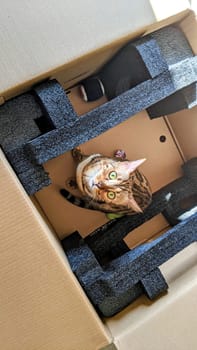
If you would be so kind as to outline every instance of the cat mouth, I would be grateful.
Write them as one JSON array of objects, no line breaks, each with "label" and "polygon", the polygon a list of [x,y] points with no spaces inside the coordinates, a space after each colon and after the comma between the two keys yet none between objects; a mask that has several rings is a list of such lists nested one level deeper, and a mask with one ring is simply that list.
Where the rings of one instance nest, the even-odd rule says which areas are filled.
[{"label": "cat mouth", "polygon": [[93,187],[94,186],[100,189],[102,188],[102,184],[100,183],[93,183]]},{"label": "cat mouth", "polygon": [[98,187],[96,183],[94,183],[94,179],[89,178],[84,187],[85,192],[89,195],[92,196],[93,192],[95,188],[99,188]]},{"label": "cat mouth", "polygon": [[107,186],[101,182],[99,182],[93,185],[95,186],[99,189],[103,190],[107,190],[108,188],[108,186]]},{"label": "cat mouth", "polygon": [[95,196],[97,197],[98,190],[105,190],[106,188],[106,187],[103,183],[99,182],[95,182],[95,179],[91,179],[91,177],[86,183],[84,187],[84,190],[88,196],[89,195],[91,198],[95,198]]}]

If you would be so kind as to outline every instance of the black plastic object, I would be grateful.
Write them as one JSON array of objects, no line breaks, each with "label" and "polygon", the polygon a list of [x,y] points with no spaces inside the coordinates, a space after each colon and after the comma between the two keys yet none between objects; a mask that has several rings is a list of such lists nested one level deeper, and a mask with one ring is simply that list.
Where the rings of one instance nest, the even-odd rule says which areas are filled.
[{"label": "black plastic object", "polygon": [[105,95],[105,90],[101,80],[96,77],[92,77],[88,78],[82,82],[81,83],[79,89],[80,87],[80,90],[83,100],[87,102],[91,102],[99,99],[103,96]]},{"label": "black plastic object", "polygon": [[[101,97],[101,94],[105,93],[108,100],[112,99],[126,91],[151,78],[155,77],[163,72],[163,68],[171,71],[175,85],[175,91],[181,88],[181,77],[179,82],[179,71],[181,67],[175,66],[178,62],[181,66],[181,62],[186,62],[194,55],[184,35],[178,26],[170,26],[161,29],[149,35],[129,43],[121,49],[98,71],[96,75],[88,78],[82,82],[85,99],[87,101],[92,101]],[[182,91],[178,92],[167,98],[163,102],[159,102],[148,109],[148,112],[151,118],[175,112],[184,108],[190,108],[197,104],[197,99],[195,93],[196,89],[197,71],[194,67],[192,75],[196,76],[191,83],[194,83],[192,87],[193,91],[189,91],[183,87]],[[192,67],[187,68],[191,75]],[[185,77],[189,74],[185,70]],[[99,86],[102,84],[102,92]]]}]

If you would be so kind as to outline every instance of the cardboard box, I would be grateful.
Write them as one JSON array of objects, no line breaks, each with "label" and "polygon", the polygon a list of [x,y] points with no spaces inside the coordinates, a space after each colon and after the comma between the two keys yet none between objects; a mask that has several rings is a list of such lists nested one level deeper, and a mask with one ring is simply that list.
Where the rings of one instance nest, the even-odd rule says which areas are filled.
[{"label": "cardboard box", "polygon": [[85,349],[92,349],[93,343],[98,350],[110,342],[110,338],[108,334],[73,275],[65,256],[54,234],[37,211],[14,174],[1,151],[1,245],[1,252],[0,256],[1,264],[1,332],[0,340],[1,348],[8,349],[74,349],[78,348]]},{"label": "cardboard box", "polygon": [[[72,216],[69,221],[64,219],[65,206],[60,212],[55,211],[53,187],[43,190],[30,200],[4,156],[1,152],[1,175],[2,207],[1,256],[1,306],[3,311],[0,317],[1,336],[0,341],[2,349],[9,350],[43,349],[94,350],[106,347],[126,350],[133,346],[137,349],[158,349],[171,348],[176,349],[195,348],[197,341],[195,334],[196,314],[196,302],[195,297],[197,289],[196,268],[196,248],[195,243],[162,266],[162,271],[170,287],[170,293],[151,303],[144,296],[117,315],[107,320],[101,319],[90,303],[71,270],[59,242],[57,235],[61,238],[74,230]],[[123,3],[118,1],[116,7],[103,4],[104,12],[100,3],[88,2],[86,9],[74,1],[71,5],[62,1],[54,8],[53,1],[43,2],[37,6],[22,4],[15,10],[9,1],[1,5],[3,10],[7,11],[13,22],[3,21],[2,38],[5,49],[1,58],[3,67],[0,89],[1,103],[28,90],[36,83],[48,78],[56,78],[66,90],[83,78],[91,74],[105,62],[124,44],[131,39],[179,21],[186,36],[195,54],[197,53],[196,40],[197,29],[195,15],[188,10],[156,23],[156,17],[162,20],[160,9],[150,6],[155,2],[141,1],[131,7],[130,2],[125,1],[125,5],[131,12],[123,8]],[[145,118],[145,111],[136,116],[132,120],[136,128],[151,128],[153,144],[147,143],[147,154],[153,161],[143,169],[151,178],[155,190],[180,176],[180,167],[184,158],[189,159],[196,155],[195,131],[194,133],[196,108],[189,111],[184,111],[166,118],[159,118],[150,125],[150,121]],[[155,236],[169,227],[162,215],[138,229],[134,235],[126,237],[128,244],[132,247]],[[152,169],[159,160],[158,155],[154,154],[155,140],[164,132],[168,141],[165,145],[165,163],[159,162],[159,176],[155,177]],[[128,120],[100,137],[112,140],[121,132],[125,133],[132,122]],[[85,225],[81,231],[85,235],[105,221],[99,213],[92,216],[90,228]],[[63,169],[65,158],[61,156],[44,165],[52,172],[56,161],[58,173],[54,172],[54,179]],[[87,107],[79,100],[75,89],[71,89],[70,99],[80,115]],[[102,140],[98,137],[84,145],[84,149],[102,148]],[[170,172],[162,177],[163,170],[169,164]],[[139,155],[144,152],[144,147],[138,148]],[[181,131],[185,127],[189,128],[187,134]],[[191,113],[191,123],[185,122]],[[135,145],[139,145],[137,138],[133,137]],[[111,152],[115,144],[109,142]],[[142,9],[145,4],[145,9],[142,17]],[[179,2],[179,6],[184,6],[183,2]],[[158,153],[164,152],[162,147]],[[53,29],[52,23],[56,24]]]}]

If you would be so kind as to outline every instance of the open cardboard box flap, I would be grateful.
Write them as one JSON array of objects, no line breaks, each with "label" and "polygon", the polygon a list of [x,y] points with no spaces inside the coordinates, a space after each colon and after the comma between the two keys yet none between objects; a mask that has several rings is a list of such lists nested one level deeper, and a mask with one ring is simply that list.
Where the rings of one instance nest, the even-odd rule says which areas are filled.
[{"label": "open cardboard box flap", "polygon": [[[192,324],[196,324],[196,312],[193,313],[194,295],[197,291],[195,247],[183,251],[181,257],[186,263],[181,271],[186,270],[184,275],[175,268],[173,274],[169,262],[164,267],[164,272],[171,283],[172,292],[171,296],[165,296],[156,303],[147,305],[143,298],[138,302],[107,322],[111,336],[95,312],[74,277],[62,252],[59,243],[47,222],[42,219],[23,189],[3,155],[1,153],[1,183],[3,204],[1,212],[2,216],[1,255],[2,306],[3,312],[0,320],[2,327],[0,342],[2,348],[8,350],[25,350],[30,348],[57,350],[66,349],[70,350],[99,349],[114,341],[118,349],[127,350],[129,345],[140,349],[154,348],[150,328],[160,324],[159,329],[165,329],[167,321],[169,334],[173,328],[173,335],[172,340],[174,349],[184,349],[187,344],[195,347],[196,342],[194,329],[188,326],[192,318]],[[194,53],[197,53],[196,35],[197,29],[194,12],[187,10],[168,19],[142,28],[126,28],[126,32],[116,33],[114,38],[108,36],[108,42],[101,40],[100,47],[93,50],[93,46],[76,54],[71,53],[70,58],[60,62],[55,62],[55,57],[48,59],[53,52],[49,40],[40,61],[30,60],[31,64],[20,64],[21,72],[18,66],[19,56],[15,60],[17,64],[16,71],[9,71],[11,62],[9,48],[6,54],[10,57],[4,68],[1,89],[1,102],[28,90],[34,84],[44,79],[55,77],[66,89],[100,67],[109,58],[126,42],[130,39],[175,22],[181,21],[181,26],[193,49]],[[154,122],[161,124],[169,134],[169,150],[174,166],[168,182],[180,175],[180,165],[182,161],[182,155],[173,142],[174,138],[166,128],[166,124],[163,120]],[[187,332],[178,332],[185,329],[185,323],[179,322],[176,329],[176,319],[171,317],[171,308],[179,314],[184,313],[187,325]],[[169,342],[166,337],[166,332],[159,333],[155,348],[161,347],[161,338],[163,342],[163,349],[169,346]],[[187,152],[187,158],[193,157],[195,145],[192,140],[191,146]],[[189,135],[181,135],[181,147],[188,143]],[[173,121],[172,126],[176,133],[177,122]],[[146,333],[146,338],[141,338],[141,329]],[[183,309],[183,304],[186,300],[187,310]],[[143,111],[139,118],[145,117]],[[64,15],[59,19],[64,22]],[[43,15],[44,7],[39,15]],[[155,182],[155,188],[160,185]],[[42,43],[46,40],[43,35]],[[48,67],[45,66],[47,57]],[[174,260],[180,261],[178,256]],[[61,46],[64,41],[62,36]],[[59,53],[57,48],[57,57]],[[3,60],[5,62],[5,54]]]},{"label": "open cardboard box flap", "polygon": [[[126,42],[149,31],[152,31],[180,20],[192,13],[187,8],[188,2],[184,0],[179,1],[175,7],[163,1],[148,0],[141,0],[131,5],[130,1],[116,1],[116,7],[112,0],[106,5],[104,0],[102,10],[102,3],[88,2],[88,6],[79,6],[78,0],[74,0],[71,5],[62,0],[54,7],[53,1],[44,0],[41,5],[38,1],[36,5],[28,4],[23,0],[17,8],[13,7],[11,2],[7,1],[1,4],[2,28],[0,39],[1,47],[3,48],[0,60],[2,66],[0,88],[0,103],[27,90],[40,81],[54,77],[66,88],[73,85],[78,81],[89,75],[106,61]],[[10,21],[5,21],[4,13],[6,13]],[[195,41],[195,32],[191,40]]]},{"label": "open cardboard box flap", "polygon": [[1,151],[0,156],[1,200],[1,225],[0,246],[1,252],[0,256],[1,268],[0,276],[1,284],[1,313],[0,320],[1,328],[0,349],[48,349],[52,350],[67,349],[92,349],[93,343],[99,349],[108,344],[110,340],[108,334],[75,278],[71,270],[64,254],[54,234],[39,214],[31,202]]}]

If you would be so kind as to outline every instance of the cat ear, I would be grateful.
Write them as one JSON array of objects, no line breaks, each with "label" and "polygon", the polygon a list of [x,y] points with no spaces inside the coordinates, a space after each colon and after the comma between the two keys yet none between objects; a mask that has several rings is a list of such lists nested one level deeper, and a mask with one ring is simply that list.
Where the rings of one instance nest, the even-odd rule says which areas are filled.
[{"label": "cat ear", "polygon": [[142,210],[137,203],[132,195],[130,194],[129,198],[128,203],[129,208],[133,209],[134,211],[138,213],[142,213],[143,212]]},{"label": "cat ear", "polygon": [[145,157],[144,159],[142,159],[134,161],[126,161],[122,162],[122,164],[125,168],[125,169],[131,173],[132,172],[136,170],[140,165],[146,161]]}]

